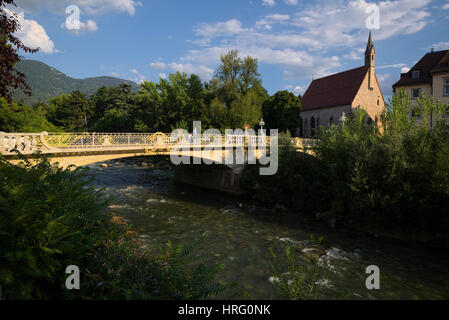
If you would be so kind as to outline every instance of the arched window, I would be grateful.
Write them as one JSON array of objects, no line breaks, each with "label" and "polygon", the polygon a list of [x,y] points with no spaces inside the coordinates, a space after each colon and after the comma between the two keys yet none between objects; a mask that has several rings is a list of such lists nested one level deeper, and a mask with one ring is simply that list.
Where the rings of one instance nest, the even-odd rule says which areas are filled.
[{"label": "arched window", "polygon": [[304,122],[304,136],[307,136],[308,134],[308,119],[306,118]]},{"label": "arched window", "polygon": [[301,137],[302,138],[304,133],[303,130],[304,130],[304,126],[302,117],[300,117],[299,128],[299,137]]},{"label": "arched window", "polygon": [[331,125],[334,124],[334,119],[332,114],[329,120],[329,124]]}]

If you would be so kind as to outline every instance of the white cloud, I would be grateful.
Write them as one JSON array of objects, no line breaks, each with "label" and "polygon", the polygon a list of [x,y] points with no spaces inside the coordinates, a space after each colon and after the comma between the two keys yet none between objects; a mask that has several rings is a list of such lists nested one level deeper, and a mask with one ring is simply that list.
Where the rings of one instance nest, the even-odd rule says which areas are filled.
[{"label": "white cloud", "polygon": [[449,0],[447,3],[442,6],[443,11],[444,10],[448,10],[449,8]]},{"label": "white cloud", "polygon": [[129,72],[133,75],[130,80],[131,80],[139,84],[140,84],[147,80],[146,76],[142,75],[137,69],[133,69]]},{"label": "white cloud", "polygon": [[[34,20],[26,19],[24,12],[16,8],[14,11],[17,15],[18,22],[21,27],[21,29],[14,34],[22,41],[25,46],[33,48],[40,48],[40,51],[49,54],[57,52],[53,41],[51,40],[46,31],[41,25]],[[13,10],[4,9],[7,14],[11,15]]]},{"label": "white cloud", "polygon": [[98,29],[98,27],[95,21],[89,19],[86,22],[80,21],[80,26],[79,24],[80,29],[68,29],[66,23],[63,23],[61,26],[62,28],[67,30],[75,34],[79,34],[83,32],[96,32]]},{"label": "white cloud", "polygon": [[[284,79],[289,80],[307,79],[308,80],[341,71],[342,59],[362,61],[368,34],[365,24],[368,15],[365,11],[372,2],[365,0],[336,0],[329,1],[303,2],[304,6],[301,11],[284,14],[277,13],[264,16],[253,25],[245,26],[241,21],[234,19],[213,24],[202,24],[195,30],[197,38],[191,42],[202,47],[198,49],[190,51],[180,59],[180,62],[210,68],[216,68],[220,55],[234,49],[239,51],[242,56],[250,55],[257,58],[259,62],[279,66],[283,71]],[[374,31],[374,41],[386,39],[397,35],[410,34],[420,31],[427,25],[430,15],[428,5],[433,0],[382,0],[377,3],[380,7],[380,29]],[[264,1],[268,5],[274,5],[276,1]],[[400,68],[406,65],[398,65],[394,67]],[[337,51],[340,58],[333,51]]]},{"label": "white cloud", "polygon": [[395,76],[395,78],[392,77],[391,74],[377,74],[377,78],[378,78],[381,89],[384,95],[388,97],[392,95],[392,87],[394,83],[398,80],[398,77]]},{"label": "white cloud", "polygon": [[203,43],[206,44],[212,39],[216,37],[223,36],[230,36],[242,33],[249,30],[242,28],[242,23],[238,20],[232,19],[224,22],[219,22],[214,24],[210,24],[204,23],[200,24],[195,30],[196,35],[203,38]]},{"label": "white cloud", "polygon": [[440,43],[432,44],[434,45],[430,46],[436,50],[448,50],[449,48],[449,42],[438,42]]},{"label": "white cloud", "polygon": [[404,67],[402,68],[401,69],[401,73],[406,73],[410,71],[410,68],[408,67]]},{"label": "white cloud", "polygon": [[294,93],[296,96],[301,95],[304,93],[307,88],[306,87],[298,86],[288,85],[284,88]]},{"label": "white cloud", "polygon": [[402,63],[398,63],[400,64],[394,64],[386,65],[376,66],[376,69],[385,69],[398,68],[402,68],[406,67],[406,65]]},{"label": "white cloud", "polygon": [[285,3],[288,5],[296,5],[298,4],[298,0],[285,0]]},{"label": "white cloud", "polygon": [[358,60],[363,59],[364,55],[364,52],[366,48],[359,48],[352,50],[347,54],[343,55],[344,60],[345,59],[352,60]]},{"label": "white cloud", "polygon": [[[296,15],[293,24],[302,30],[302,34],[310,38],[320,39],[322,44],[321,48],[338,47],[351,47],[362,41],[366,41],[367,31],[365,25],[365,21],[368,16],[365,11],[371,3],[364,0],[356,0],[344,1],[340,0],[326,3],[321,2],[311,6]],[[425,7],[433,0],[397,0],[395,1],[379,1],[378,4],[380,8],[380,29],[374,32],[375,40],[381,40],[389,38],[399,34],[413,34],[423,29],[427,24],[427,18],[431,15]]]},{"label": "white cloud", "polygon": [[191,74],[195,74],[199,76],[204,80],[208,80],[212,77],[214,70],[203,65],[200,65],[196,66],[192,64],[188,63],[188,64],[177,63],[173,62],[173,63],[169,64],[170,69],[171,69],[176,72],[177,70],[181,73]]},{"label": "white cloud", "polygon": [[101,14],[108,12],[122,12],[127,13],[130,15],[134,15],[137,7],[142,5],[141,1],[129,0],[80,0],[76,1],[70,0],[16,0],[17,5],[27,11],[38,11],[44,7],[48,8],[55,13],[64,14],[66,7],[70,5],[76,5],[80,8],[82,12],[90,15]]},{"label": "white cloud", "polygon": [[159,72],[158,77],[165,80],[166,78],[167,80],[167,74],[163,73],[160,73]]},{"label": "white cloud", "polygon": [[261,26],[267,30],[271,30],[273,24],[285,24],[289,19],[290,21],[290,15],[284,14],[271,14],[273,15],[268,15],[266,16],[262,19],[256,22],[255,26],[257,27],[255,28],[261,27]]},{"label": "white cloud", "polygon": [[265,6],[270,7],[272,7],[276,5],[276,2],[273,0],[262,0],[262,4]]},{"label": "white cloud", "polygon": [[155,70],[164,70],[168,67],[167,66],[165,63],[161,62],[153,62],[149,64],[150,68],[154,69]]}]

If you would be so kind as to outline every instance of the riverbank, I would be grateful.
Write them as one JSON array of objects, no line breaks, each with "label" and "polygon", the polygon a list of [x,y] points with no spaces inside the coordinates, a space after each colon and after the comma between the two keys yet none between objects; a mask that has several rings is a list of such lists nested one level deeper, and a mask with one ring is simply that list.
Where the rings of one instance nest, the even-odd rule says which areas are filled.
[{"label": "riverbank", "polygon": [[[146,241],[161,243],[172,241],[179,243],[190,243],[206,232],[209,236],[201,248],[201,252],[207,254],[207,261],[211,263],[222,263],[226,266],[218,276],[219,281],[226,284],[238,283],[255,299],[269,299],[276,298],[274,287],[270,280],[273,275],[271,268],[273,261],[269,248],[281,257],[289,245],[297,248],[298,263],[307,264],[304,252],[312,234],[324,236],[324,252],[321,258],[328,274],[320,283],[323,292],[321,298],[339,298],[342,292],[349,294],[348,299],[437,299],[448,298],[449,262],[445,251],[437,250],[430,251],[419,246],[413,247],[397,242],[342,229],[332,229],[324,223],[305,217],[299,217],[281,209],[267,209],[246,200],[219,194],[200,189],[174,184],[171,180],[172,173],[165,159],[146,158],[125,160],[116,165],[112,163],[109,168],[102,168],[98,165],[92,166],[91,175],[95,178],[95,186],[105,188],[106,193],[115,197],[108,211],[124,218]],[[365,288],[366,268],[370,264],[378,265],[381,270],[381,291],[369,291]],[[147,162],[147,166],[141,166],[141,162]]]}]

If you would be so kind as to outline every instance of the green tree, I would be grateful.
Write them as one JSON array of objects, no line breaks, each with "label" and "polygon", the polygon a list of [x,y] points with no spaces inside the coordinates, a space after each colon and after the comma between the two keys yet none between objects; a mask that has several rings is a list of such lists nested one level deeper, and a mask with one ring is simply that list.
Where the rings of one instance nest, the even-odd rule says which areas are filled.
[{"label": "green tree", "polygon": [[13,102],[9,105],[5,98],[0,98],[0,131],[9,132],[29,132],[29,133],[46,131],[49,132],[53,132],[60,131],[60,129],[51,124],[45,117],[45,112],[41,109],[18,104]]},{"label": "green tree", "polygon": [[49,120],[53,124],[62,128],[68,132],[88,131],[89,127],[89,120],[91,113],[91,109],[88,100],[87,95],[77,91],[75,91],[70,94],[64,94],[58,97],[49,100],[46,108]]},{"label": "green tree", "polygon": [[15,35],[21,28],[19,23],[18,16],[14,13],[10,14],[5,9],[6,6],[16,6],[14,0],[0,0],[0,97],[4,97],[11,104],[11,89],[22,89],[26,95],[31,95],[31,91],[25,80],[25,74],[18,72],[15,68],[16,64],[21,60],[17,52],[21,50],[26,53],[35,53],[40,49],[32,49],[24,45],[20,39]]},{"label": "green tree", "polygon": [[267,128],[272,129],[278,129],[281,131],[286,131],[295,132],[300,126],[300,121],[301,99],[288,91],[279,91],[265,102],[262,109]]}]

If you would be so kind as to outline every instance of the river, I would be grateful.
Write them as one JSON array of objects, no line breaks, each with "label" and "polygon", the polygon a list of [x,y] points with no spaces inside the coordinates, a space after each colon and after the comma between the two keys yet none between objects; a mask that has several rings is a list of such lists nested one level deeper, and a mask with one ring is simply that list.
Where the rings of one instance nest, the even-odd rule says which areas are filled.
[{"label": "river", "polygon": [[[326,273],[319,285],[324,287],[320,298],[330,299],[337,298],[344,294],[345,299],[449,299],[449,255],[441,250],[432,250],[347,232],[339,232],[319,223],[307,221],[281,209],[268,209],[260,207],[249,201],[192,187],[179,185],[172,181],[172,171],[167,158],[147,157],[108,162],[108,168],[103,168],[98,164],[88,166],[97,186],[104,189],[106,194],[114,198],[108,209],[115,215],[123,217],[142,238],[162,244],[170,240],[175,243],[190,244],[205,234],[209,235],[198,250],[208,255],[206,261],[210,263],[223,263],[226,267],[218,276],[219,281],[227,284],[236,283],[247,292],[252,299],[276,299],[273,282],[271,265],[273,261],[269,248],[282,257],[288,245],[301,247],[297,252],[300,262],[307,263],[302,257],[312,234],[323,236],[327,247],[320,260]],[[365,281],[368,276],[365,272],[368,265],[377,265],[380,270],[380,290],[366,290]]]}]

